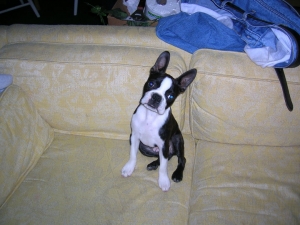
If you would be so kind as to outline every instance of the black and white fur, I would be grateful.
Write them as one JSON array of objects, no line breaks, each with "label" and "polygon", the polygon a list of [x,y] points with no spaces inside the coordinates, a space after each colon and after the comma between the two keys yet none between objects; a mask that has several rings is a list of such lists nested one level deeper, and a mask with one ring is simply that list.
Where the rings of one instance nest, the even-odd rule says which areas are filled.
[{"label": "black and white fur", "polygon": [[184,156],[184,140],[178,125],[171,111],[171,106],[179,94],[183,93],[195,78],[197,72],[196,69],[189,70],[176,79],[165,73],[170,59],[170,53],[165,50],[158,58],[154,66],[151,68],[149,77],[144,86],[141,100],[139,105],[133,114],[131,122],[130,149],[130,159],[125,165],[122,170],[122,175],[126,177],[130,176],[134,170],[136,165],[137,149],[143,154],[150,157],[157,157],[158,159],[154,161],[147,166],[147,170],[156,170],[160,165],[159,172],[159,176],[158,180],[159,186],[163,191],[168,191],[170,187],[170,181],[167,172],[167,165],[168,161],[172,156],[177,155],[178,159],[178,165],[172,176],[172,180],[179,183],[183,177],[183,171],[185,166],[186,160]]}]

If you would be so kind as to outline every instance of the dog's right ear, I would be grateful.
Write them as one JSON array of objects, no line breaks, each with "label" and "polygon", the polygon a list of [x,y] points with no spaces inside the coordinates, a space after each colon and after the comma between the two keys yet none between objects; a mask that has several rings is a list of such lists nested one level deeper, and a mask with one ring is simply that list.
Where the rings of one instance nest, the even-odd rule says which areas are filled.
[{"label": "dog's right ear", "polygon": [[167,51],[163,51],[165,52],[161,53],[153,67],[151,68],[151,72],[165,73],[169,63],[170,59],[170,53]]}]

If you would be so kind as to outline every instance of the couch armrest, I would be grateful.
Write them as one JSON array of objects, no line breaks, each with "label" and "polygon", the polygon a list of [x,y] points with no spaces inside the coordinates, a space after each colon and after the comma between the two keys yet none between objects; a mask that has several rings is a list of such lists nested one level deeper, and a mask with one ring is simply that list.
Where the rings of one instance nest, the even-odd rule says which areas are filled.
[{"label": "couch armrest", "polygon": [[15,85],[10,85],[0,97],[0,207],[4,204],[18,187],[32,168],[34,167],[40,157],[50,144],[52,142],[54,134],[53,130],[40,116],[32,103],[21,88]]}]

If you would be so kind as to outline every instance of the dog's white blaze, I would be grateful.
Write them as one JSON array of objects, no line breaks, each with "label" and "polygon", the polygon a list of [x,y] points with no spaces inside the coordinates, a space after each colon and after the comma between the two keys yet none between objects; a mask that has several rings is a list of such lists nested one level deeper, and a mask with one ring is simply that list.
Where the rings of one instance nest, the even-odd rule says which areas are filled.
[{"label": "dog's white blaze", "polygon": [[165,112],[166,104],[165,93],[172,85],[172,80],[168,77],[166,77],[162,82],[160,87],[159,88],[156,92],[160,94],[163,98],[161,103],[159,107],[158,108],[158,113],[160,114],[164,114]]},{"label": "dog's white blaze", "polygon": [[162,82],[160,88],[158,89],[161,94],[164,95],[165,92],[170,88],[172,84],[172,80],[168,77],[166,77]]}]

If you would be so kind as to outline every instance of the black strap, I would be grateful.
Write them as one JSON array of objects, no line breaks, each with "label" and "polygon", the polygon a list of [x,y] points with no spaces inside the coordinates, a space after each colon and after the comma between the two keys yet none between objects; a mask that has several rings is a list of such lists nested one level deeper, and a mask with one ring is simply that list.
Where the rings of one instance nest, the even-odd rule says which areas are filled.
[{"label": "black strap", "polygon": [[281,85],[285,101],[287,107],[289,111],[292,111],[293,109],[293,105],[290,95],[287,83],[284,72],[282,68],[275,68],[275,70],[276,72]]}]

